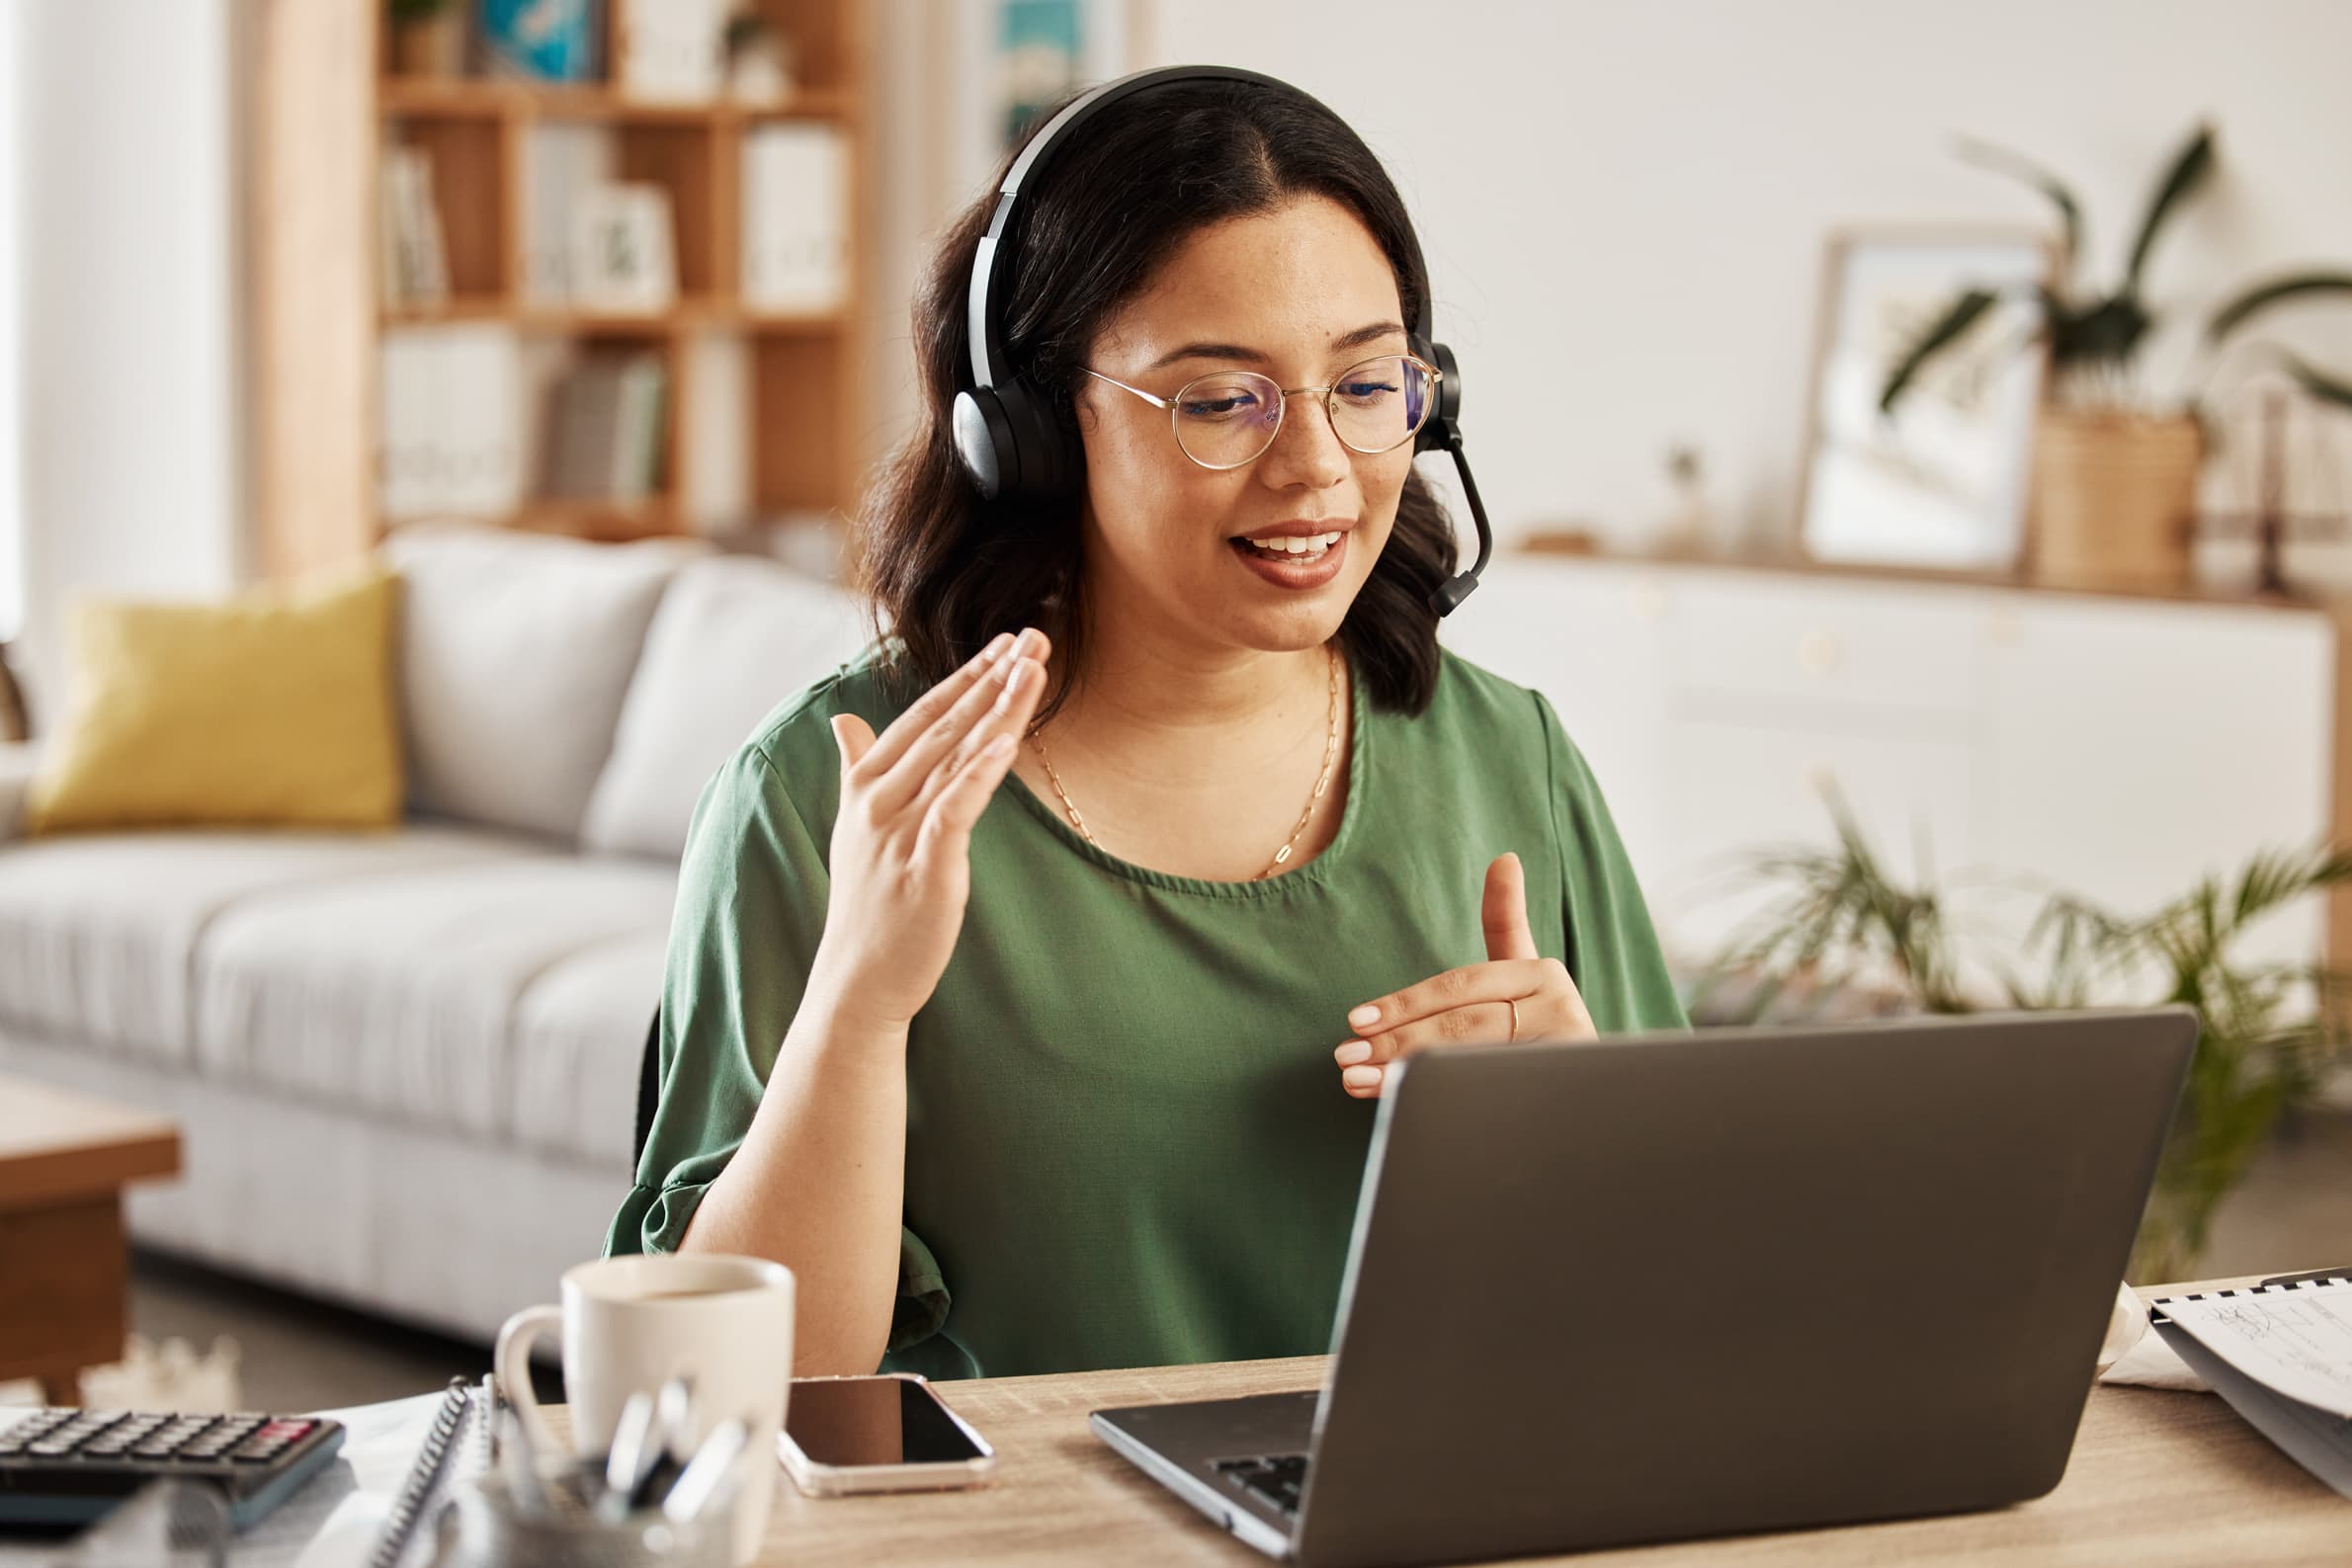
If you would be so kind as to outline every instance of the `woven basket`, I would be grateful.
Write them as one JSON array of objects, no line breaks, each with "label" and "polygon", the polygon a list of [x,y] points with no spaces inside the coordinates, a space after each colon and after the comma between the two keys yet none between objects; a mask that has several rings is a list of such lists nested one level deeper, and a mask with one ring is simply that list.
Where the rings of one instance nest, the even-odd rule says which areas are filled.
[{"label": "woven basket", "polygon": [[2190,582],[2198,477],[2204,454],[2202,432],[2194,417],[2070,410],[2044,408],[2038,423],[2032,496],[2032,575],[2049,582],[2142,588],[2177,588]]}]

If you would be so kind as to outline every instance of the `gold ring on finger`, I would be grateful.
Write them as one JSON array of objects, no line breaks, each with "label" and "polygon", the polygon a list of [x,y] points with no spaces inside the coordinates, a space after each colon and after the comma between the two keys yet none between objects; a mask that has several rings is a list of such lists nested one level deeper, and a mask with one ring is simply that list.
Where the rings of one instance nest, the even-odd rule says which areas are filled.
[{"label": "gold ring on finger", "polygon": [[1510,1032],[1507,1043],[1515,1043],[1520,1027],[1519,1014],[1515,999],[1506,999],[1506,1004],[1510,1011]]}]

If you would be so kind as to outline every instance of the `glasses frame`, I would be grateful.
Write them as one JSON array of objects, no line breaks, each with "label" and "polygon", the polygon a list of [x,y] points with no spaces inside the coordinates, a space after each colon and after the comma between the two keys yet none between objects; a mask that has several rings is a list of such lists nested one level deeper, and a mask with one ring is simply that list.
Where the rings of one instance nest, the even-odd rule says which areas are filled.
[{"label": "glasses frame", "polygon": [[[1412,441],[1427,424],[1437,405],[1444,371],[1410,353],[1368,356],[1339,371],[1341,380],[1318,386],[1275,389],[1282,400],[1264,446],[1248,457],[1232,463],[1213,464],[1196,457],[1183,443],[1177,409],[1195,385],[1216,377],[1246,373],[1270,382],[1274,379],[1256,371],[1225,370],[1208,371],[1185,382],[1173,395],[1164,398],[1081,365],[1078,370],[1169,412],[1171,432],[1183,456],[1208,471],[1233,471],[1261,458],[1277,440],[1295,395],[1316,394],[1335,438],[1349,451],[1369,456],[1390,452]],[[1429,394],[1424,400],[1419,420],[1398,441],[1378,449],[1360,449],[1338,432],[1330,398],[1334,390],[1356,368],[1392,358],[1404,360],[1420,368],[1430,379]]]}]

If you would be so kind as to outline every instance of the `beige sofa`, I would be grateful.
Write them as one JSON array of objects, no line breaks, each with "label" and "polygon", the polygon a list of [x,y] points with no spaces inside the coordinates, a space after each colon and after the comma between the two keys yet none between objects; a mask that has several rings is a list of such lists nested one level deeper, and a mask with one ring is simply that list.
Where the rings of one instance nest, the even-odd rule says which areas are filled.
[{"label": "beige sofa", "polygon": [[[681,844],[701,784],[775,703],[855,653],[866,635],[841,590],[768,562],[673,543],[610,546],[469,530],[422,530],[397,536],[386,551],[403,575],[400,688],[409,775],[409,819],[393,834],[210,830],[64,836],[0,845],[0,1073],[51,1080],[172,1113],[186,1130],[184,1179],[132,1191],[128,1223],[138,1243],[448,1332],[486,1338],[515,1307],[546,1298],[562,1267],[594,1255],[628,1180],[639,1052],[658,994]],[[0,814],[12,820],[37,757],[23,746],[0,754]]]}]

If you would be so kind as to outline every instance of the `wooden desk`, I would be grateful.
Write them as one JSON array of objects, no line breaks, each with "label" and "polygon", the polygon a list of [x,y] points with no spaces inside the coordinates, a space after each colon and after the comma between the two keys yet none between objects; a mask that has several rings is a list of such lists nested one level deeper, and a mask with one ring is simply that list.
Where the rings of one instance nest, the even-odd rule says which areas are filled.
[{"label": "wooden desk", "polygon": [[122,1189],[132,1180],[178,1174],[181,1136],[173,1122],[150,1114],[24,1079],[0,1077],[0,1379],[36,1376],[50,1402],[77,1405],[79,1370],[122,1359],[126,1313],[127,1254],[121,1208]]},{"label": "wooden desk", "polygon": [[[2101,1386],[2091,1393],[2064,1481],[2048,1497],[1997,1512],[1642,1547],[1514,1562],[1817,1568],[1896,1562],[1997,1568],[2128,1563],[2133,1568],[2211,1568],[2352,1563],[2352,1507],[2280,1453],[2214,1395]],[[761,1564],[798,1567],[885,1563],[1243,1565],[1267,1562],[1106,1447],[1086,1427],[1087,1413],[1099,1407],[1310,1389],[1320,1384],[1323,1357],[943,1383],[940,1390],[998,1449],[999,1479],[984,1490],[808,1500],[782,1474]],[[2148,1289],[2143,1296],[2253,1281],[2224,1280]]]}]

